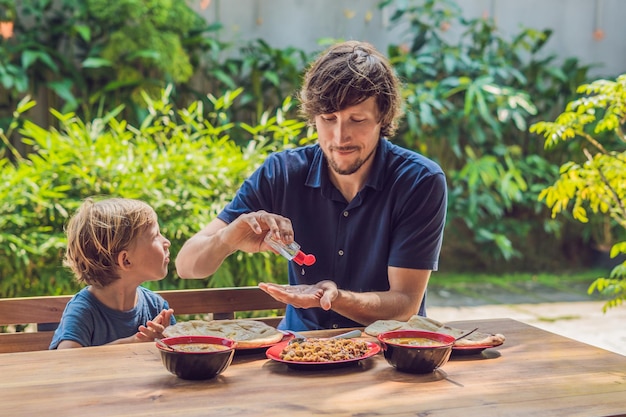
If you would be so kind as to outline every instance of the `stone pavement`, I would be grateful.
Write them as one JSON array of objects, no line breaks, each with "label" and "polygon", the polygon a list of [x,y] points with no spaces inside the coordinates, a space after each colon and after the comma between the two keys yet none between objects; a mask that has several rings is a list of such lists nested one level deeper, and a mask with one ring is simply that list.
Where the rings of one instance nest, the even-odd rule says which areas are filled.
[{"label": "stone pavement", "polygon": [[574,287],[556,292],[552,291],[537,291],[537,288],[531,288],[526,294],[522,291],[504,292],[483,286],[456,293],[439,289],[434,285],[429,287],[427,306],[427,313],[429,317],[442,322],[495,318],[512,318],[539,328],[626,356],[626,305],[612,308],[603,313],[602,308],[604,302],[597,297],[586,295],[586,287],[578,288]]}]

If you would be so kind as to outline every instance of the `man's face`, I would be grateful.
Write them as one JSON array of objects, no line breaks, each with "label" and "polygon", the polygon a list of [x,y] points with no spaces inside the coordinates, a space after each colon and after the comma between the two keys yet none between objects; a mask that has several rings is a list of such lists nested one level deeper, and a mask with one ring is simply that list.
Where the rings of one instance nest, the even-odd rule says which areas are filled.
[{"label": "man's face", "polygon": [[371,157],[374,153],[380,137],[381,125],[375,98],[371,97],[361,103],[333,113],[317,115],[315,121],[318,134],[318,141],[328,161],[330,168],[339,175],[350,175],[355,173],[364,166],[368,167],[371,163]]}]

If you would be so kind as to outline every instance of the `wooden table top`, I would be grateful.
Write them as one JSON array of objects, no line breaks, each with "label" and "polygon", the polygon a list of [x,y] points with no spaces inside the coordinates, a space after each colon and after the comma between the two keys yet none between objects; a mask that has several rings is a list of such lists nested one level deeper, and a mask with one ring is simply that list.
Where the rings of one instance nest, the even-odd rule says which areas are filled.
[{"label": "wooden table top", "polygon": [[[626,414],[626,357],[560,336],[511,319],[493,319],[456,322],[455,327],[470,329],[478,326],[484,332],[503,333],[507,339],[503,345],[475,355],[454,356],[440,369],[429,375],[415,375],[398,372],[387,363],[381,353],[354,366],[329,370],[295,370],[282,363],[266,359],[264,352],[238,354],[224,373],[209,381],[184,381],[167,372],[153,343],[147,343],[64,350],[0,354],[0,414],[8,416],[151,416],[310,416],[314,415],[337,416],[525,416],[612,416]],[[339,333],[329,331],[314,334],[320,336]]]}]

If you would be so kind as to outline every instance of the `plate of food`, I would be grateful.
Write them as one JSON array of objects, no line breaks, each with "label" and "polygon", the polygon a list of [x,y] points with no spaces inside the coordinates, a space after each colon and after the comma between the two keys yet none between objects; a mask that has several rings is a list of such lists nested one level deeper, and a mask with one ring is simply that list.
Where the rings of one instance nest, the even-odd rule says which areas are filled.
[{"label": "plate of food", "polygon": [[294,336],[288,335],[261,321],[246,319],[226,319],[224,320],[191,320],[177,323],[166,328],[163,333],[165,337],[184,336],[194,336],[196,335],[221,337],[237,341],[236,351],[243,351],[265,349],[281,342],[286,342]]},{"label": "plate of food", "polygon": [[379,353],[381,348],[377,343],[355,339],[309,338],[301,342],[284,341],[269,348],[266,352],[267,358],[278,362],[284,363],[290,368],[302,370],[319,370],[336,368],[355,365],[361,361]]},{"label": "plate of food", "polygon": [[[414,315],[406,322],[391,320],[379,320],[366,327],[363,331],[368,335],[376,337],[381,333],[388,331],[399,330],[422,330],[452,335],[458,338],[468,332],[466,330],[455,328],[430,318]],[[473,331],[468,335],[457,340],[452,347],[452,354],[459,355],[469,355],[479,353],[486,349],[496,347],[502,345],[506,339],[504,335]]]}]

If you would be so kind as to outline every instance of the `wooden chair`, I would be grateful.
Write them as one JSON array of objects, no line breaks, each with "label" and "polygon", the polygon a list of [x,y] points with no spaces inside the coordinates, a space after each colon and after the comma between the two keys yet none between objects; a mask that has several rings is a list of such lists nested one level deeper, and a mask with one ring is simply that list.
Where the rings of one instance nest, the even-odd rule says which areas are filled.
[{"label": "wooden chair", "polygon": [[[256,319],[276,327],[282,317],[271,316],[270,311],[279,310],[279,315],[284,312],[284,304],[275,300],[257,287],[238,287],[236,288],[220,288],[156,291],[166,299],[177,317],[188,315],[201,315],[212,314],[213,319],[223,319],[234,318],[236,312],[260,312],[262,317]],[[40,297],[0,298],[0,326],[13,325],[36,324],[37,332],[0,333],[0,353],[31,351],[48,349],[55,328],[60,320],[64,309],[71,296],[38,296]]]}]

